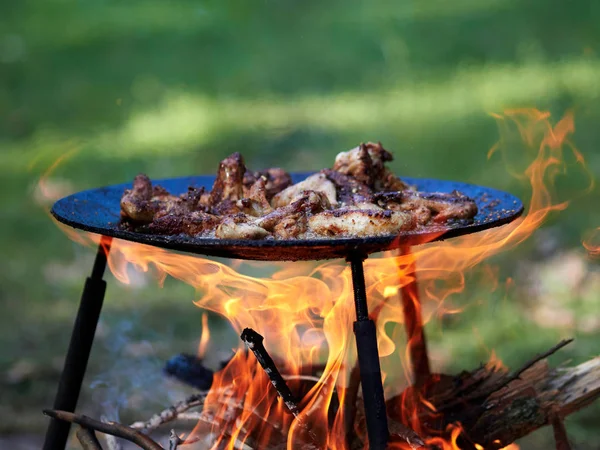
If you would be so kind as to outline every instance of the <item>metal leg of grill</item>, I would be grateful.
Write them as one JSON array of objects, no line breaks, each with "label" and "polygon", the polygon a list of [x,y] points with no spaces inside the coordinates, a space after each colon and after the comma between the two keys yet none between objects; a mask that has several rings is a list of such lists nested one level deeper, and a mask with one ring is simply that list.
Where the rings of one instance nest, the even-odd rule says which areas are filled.
[{"label": "metal leg of grill", "polygon": [[[401,294],[405,324],[408,342],[408,347],[414,378],[413,382],[416,387],[421,387],[429,379],[430,373],[430,368],[425,335],[423,325],[419,295],[416,277],[412,282],[401,288]],[[411,273],[415,274],[415,262],[409,247],[407,247],[401,252],[411,260],[408,269]]]},{"label": "metal leg of grill", "polygon": [[351,265],[355,304],[357,319],[354,323],[354,327],[363,395],[369,443],[369,449],[374,450],[385,449],[389,439],[389,434],[381,371],[379,358],[375,323],[369,319],[364,276],[362,255],[351,255],[348,259]]},{"label": "metal leg of grill", "polygon": [[[86,280],[80,302],[79,308],[72,333],[71,338],[53,407],[54,409],[74,412],[76,407],[81,387],[86,370],[89,357],[106,290],[106,282],[102,279],[107,263],[107,257],[112,239],[103,237],[98,250],[91,275]],[[71,425],[67,422],[51,419],[45,438],[43,450],[60,450],[66,447]]]}]

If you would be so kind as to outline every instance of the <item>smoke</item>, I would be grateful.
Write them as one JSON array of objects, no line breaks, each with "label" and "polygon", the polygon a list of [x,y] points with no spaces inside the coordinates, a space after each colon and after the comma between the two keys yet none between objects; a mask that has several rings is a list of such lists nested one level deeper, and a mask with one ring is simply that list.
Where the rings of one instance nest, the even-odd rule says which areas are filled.
[{"label": "smoke", "polygon": [[[103,339],[99,340],[98,356],[101,366],[100,373],[94,377],[90,384],[93,404],[101,409],[101,414],[108,420],[117,421],[148,418],[154,413],[173,403],[182,397],[181,388],[165,377],[163,373],[164,359],[158,356],[157,343],[172,341],[172,336],[162,336],[152,330],[144,329],[144,338],[139,338],[140,328],[136,324],[144,322],[140,312],[136,312],[125,318],[121,313],[118,318],[112,318],[107,313],[99,325]],[[129,414],[123,413],[129,410]]]}]

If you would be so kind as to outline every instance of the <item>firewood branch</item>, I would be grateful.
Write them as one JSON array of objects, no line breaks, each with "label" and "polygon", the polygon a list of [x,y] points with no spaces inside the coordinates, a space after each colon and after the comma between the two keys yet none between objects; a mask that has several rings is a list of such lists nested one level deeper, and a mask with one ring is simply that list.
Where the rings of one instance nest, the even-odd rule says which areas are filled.
[{"label": "firewood branch", "polygon": [[207,391],[196,393],[181,401],[165,409],[159,413],[154,415],[146,421],[139,421],[130,425],[131,428],[141,431],[145,433],[150,433],[162,425],[177,419],[179,415],[193,408],[203,405],[209,391]]},{"label": "firewood branch", "polygon": [[84,427],[80,426],[76,433],[76,436],[81,445],[84,450],[102,450],[101,445],[96,436],[94,432]]},{"label": "firewood branch", "polygon": [[[123,450],[120,440],[116,437],[109,434],[105,434],[104,436],[104,440],[108,449],[109,450]],[[112,422],[106,416],[102,415],[100,418],[101,421],[105,423]]]},{"label": "firewood branch", "polygon": [[[534,358],[517,371],[511,374],[506,369],[495,367],[481,367],[469,373],[463,373],[457,376],[438,375],[438,381],[432,384],[424,394],[425,401],[415,406],[421,422],[427,430],[437,430],[441,436],[448,425],[459,422],[463,430],[461,448],[476,444],[486,449],[495,450],[505,446],[543,426],[553,425],[558,450],[569,450],[568,441],[562,421],[566,416],[588,405],[600,397],[600,356],[574,367],[550,368],[545,357],[567,344],[564,342]],[[388,400],[388,411],[393,411],[392,415],[397,421],[400,417],[401,396]]]},{"label": "firewood branch", "polygon": [[511,375],[503,377],[498,380],[494,383],[490,383],[486,389],[479,389],[467,395],[463,395],[455,396],[455,400],[440,406],[437,410],[438,413],[444,412],[464,403],[488,397],[492,394],[500,390],[512,382],[519,379],[523,373],[540,361],[555,353],[573,341],[573,339],[568,339],[562,341],[547,351],[537,355],[528,361]]},{"label": "firewood branch", "polygon": [[300,428],[305,431],[315,445],[318,443],[318,438],[305,422],[300,415],[300,411],[295,397],[269,354],[263,344],[264,337],[250,328],[245,328],[240,337],[250,351],[252,351],[260,364],[271,381],[278,394],[283,401],[286,407],[294,416]]},{"label": "firewood branch", "polygon": [[537,355],[527,362],[518,370],[504,381],[501,382],[500,385],[494,388],[492,392],[495,392],[514,381],[520,378],[523,373],[530,368],[540,361],[550,356],[567,345],[574,341],[571,337],[570,339],[563,340],[553,347],[547,351]]},{"label": "firewood branch", "polygon": [[114,422],[104,423],[86,416],[58,410],[43,410],[44,414],[55,419],[78,424],[86,428],[119,437],[127,440],[137,445],[144,450],[163,450],[165,449],[149,437],[127,426]]}]

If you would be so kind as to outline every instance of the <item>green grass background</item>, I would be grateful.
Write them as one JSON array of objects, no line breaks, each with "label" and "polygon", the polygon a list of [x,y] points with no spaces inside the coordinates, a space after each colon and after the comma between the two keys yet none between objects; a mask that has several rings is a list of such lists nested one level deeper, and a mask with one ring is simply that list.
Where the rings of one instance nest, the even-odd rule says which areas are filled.
[{"label": "green grass background", "polygon": [[[592,175],[600,170],[600,58],[600,3],[590,0],[470,0],[372,1],[210,0],[204,1],[27,0],[0,2],[0,249],[0,375],[0,432],[42,434],[46,423],[40,411],[51,404],[83,280],[91,266],[94,251],[69,241],[40,207],[37,180],[50,164],[66,152],[75,152],[53,175],[52,186],[59,194],[126,181],[142,170],[152,178],[214,172],[218,161],[233,151],[242,151],[250,167],[282,166],[290,170],[309,170],[329,166],[336,153],[362,141],[379,140],[397,156],[392,166],[399,175],[448,178],[489,185],[528,198],[527,185],[508,176],[500,158],[486,159],[487,150],[499,139],[496,123],[488,113],[529,106],[550,111],[557,121],[568,108],[575,112],[576,130],[572,140],[582,152]],[[492,292],[484,283],[474,281],[452,302],[471,306],[463,314],[429,326],[432,353],[446,355],[444,369],[457,371],[487,361],[491,347],[512,368],[566,335],[576,336],[577,342],[554,357],[553,362],[580,362],[598,354],[599,328],[579,327],[581,321],[600,314],[600,299],[595,289],[565,289],[571,284],[557,278],[562,254],[577,255],[587,274],[597,274],[597,263],[586,258],[581,243],[582,236],[600,224],[597,192],[575,198],[566,212],[552,216],[547,226],[525,244],[494,259],[501,280],[514,278],[517,288]],[[178,351],[194,351],[201,329],[201,311],[193,306],[194,290],[173,280],[158,290],[152,280],[141,279],[133,286],[121,286],[110,274],[107,301],[83,396],[83,407],[93,411],[97,404],[123,394],[122,410],[147,416],[170,398],[155,393],[162,361]],[[566,422],[573,440],[583,449],[598,448],[600,411],[597,406],[575,415]],[[577,319],[567,326],[530,320],[538,298],[527,297],[533,289],[542,290],[551,310],[557,303]],[[561,197],[573,196],[586,185],[581,175],[570,173],[556,185]],[[523,448],[544,449],[552,445],[549,430],[542,430],[522,442]],[[218,318],[210,317],[226,349],[237,345],[236,338]],[[538,264],[541,275],[533,281],[522,275],[524,268]],[[554,243],[549,254],[539,251],[550,240]],[[130,400],[136,387],[142,394]]]}]

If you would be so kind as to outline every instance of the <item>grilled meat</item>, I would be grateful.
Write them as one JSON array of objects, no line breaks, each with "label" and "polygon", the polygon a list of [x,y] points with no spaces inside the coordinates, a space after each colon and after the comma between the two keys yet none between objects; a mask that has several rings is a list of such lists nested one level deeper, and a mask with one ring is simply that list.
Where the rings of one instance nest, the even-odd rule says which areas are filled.
[{"label": "grilled meat", "polygon": [[376,191],[387,190],[400,190],[409,188],[406,184],[396,177],[385,167],[385,163],[393,160],[393,155],[382,147],[381,143],[367,143],[346,152],[339,153],[336,157],[333,170],[349,176],[370,188]]},{"label": "grilled meat", "polygon": [[419,224],[424,225],[431,219],[435,222],[442,223],[452,219],[470,219],[476,215],[478,210],[475,201],[457,191],[450,193],[425,193],[410,191],[401,191],[397,192],[389,192],[375,194],[374,199],[379,205],[389,210],[408,211],[414,211]]},{"label": "grilled meat", "polygon": [[141,232],[170,235],[183,234],[200,237],[215,237],[223,239],[299,239],[309,237],[358,237],[391,235],[421,227],[473,218],[478,213],[475,201],[457,192],[447,193],[425,193],[415,191],[386,168],[385,163],[392,160],[392,155],[379,144],[367,143],[349,151],[338,154],[332,169],[325,169],[292,186],[290,174],[277,167],[259,172],[247,171],[241,154],[235,153],[221,161],[211,192],[194,188],[176,198],[160,186],[153,186],[148,176],[139,175],[134,179],[133,188],[125,191],[120,202],[123,227]]},{"label": "grilled meat", "polygon": [[203,187],[197,188],[193,187],[189,187],[187,193],[181,195],[182,202],[190,213],[197,210],[204,210],[206,209],[204,205],[202,205],[201,200],[205,193],[205,188]]},{"label": "grilled meat", "polygon": [[146,223],[151,222],[156,211],[151,202],[153,192],[151,180],[144,174],[139,174],[134,178],[133,185],[131,190],[125,190],[120,203],[122,216],[135,222]]},{"label": "grilled meat", "polygon": [[243,180],[246,170],[242,156],[238,153],[235,153],[221,161],[217,175],[211,192],[208,200],[210,208],[218,209],[218,205],[223,202],[236,202],[243,197]]},{"label": "grilled meat", "polygon": [[308,229],[317,235],[328,237],[342,236],[347,237],[358,237],[391,235],[396,234],[401,231],[407,231],[413,229],[416,225],[413,217],[410,213],[398,211],[382,210],[354,209],[347,209],[346,208],[331,211],[327,211],[311,216],[308,220]]},{"label": "grilled meat", "polygon": [[323,192],[317,191],[303,191],[297,199],[288,205],[276,209],[272,212],[258,219],[254,222],[259,226],[273,233],[274,237],[280,239],[289,239],[297,237],[307,231],[307,218],[311,215],[325,210],[331,208],[328,198]]},{"label": "grilled meat", "polygon": [[149,178],[145,174],[140,174],[134,178],[132,190],[125,190],[121,203],[121,214],[124,219],[141,224],[151,222],[156,218],[182,207],[182,202],[181,198],[173,196],[160,186],[153,186]]},{"label": "grilled meat", "polygon": [[336,186],[322,173],[318,173],[308,177],[304,180],[289,187],[280,192],[272,198],[271,203],[272,207],[277,208],[288,205],[298,198],[302,196],[304,191],[316,191],[324,193],[330,204],[334,205],[337,204],[336,193]]},{"label": "grilled meat", "polygon": [[269,234],[269,232],[255,224],[249,223],[236,223],[234,219],[230,217],[227,217],[218,225],[215,231],[215,237],[223,239],[253,239],[251,240],[266,238]]},{"label": "grilled meat", "polygon": [[267,198],[267,191],[266,186],[267,182],[265,177],[259,177],[249,189],[245,198],[238,200],[237,207],[243,212],[249,215],[257,217],[263,216],[271,212],[272,209]]},{"label": "grilled meat", "polygon": [[221,217],[200,211],[195,211],[188,214],[167,214],[155,219],[152,223],[147,226],[148,232],[152,234],[159,234],[170,235],[185,234],[195,236],[201,236],[210,232],[216,228],[222,220]]},{"label": "grilled meat", "polygon": [[253,184],[260,178],[265,178],[265,196],[270,201],[272,197],[292,184],[292,178],[287,172],[280,168],[271,168],[266,170],[255,172],[246,171],[243,181],[245,191],[250,189]]},{"label": "grilled meat", "polygon": [[334,183],[337,193],[337,199],[342,206],[348,205],[357,202],[362,202],[371,197],[372,191],[369,187],[352,177],[331,169],[324,169],[321,172],[327,179]]}]

